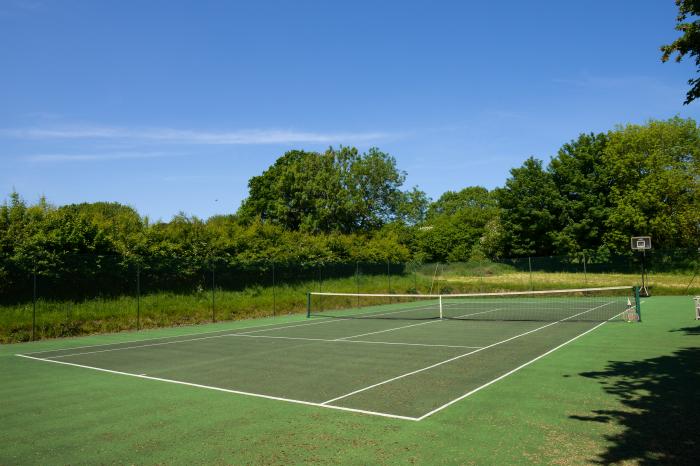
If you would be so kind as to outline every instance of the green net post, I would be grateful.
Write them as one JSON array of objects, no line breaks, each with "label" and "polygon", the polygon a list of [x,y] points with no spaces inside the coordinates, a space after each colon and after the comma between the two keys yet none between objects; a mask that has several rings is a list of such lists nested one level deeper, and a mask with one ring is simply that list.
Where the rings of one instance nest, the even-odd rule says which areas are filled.
[{"label": "green net post", "polygon": [[311,293],[309,292],[307,292],[307,318],[310,318],[311,312]]},{"label": "green net post", "polygon": [[642,321],[641,311],[640,292],[640,287],[636,286],[634,288],[635,302],[635,306],[638,318],[638,322]]}]

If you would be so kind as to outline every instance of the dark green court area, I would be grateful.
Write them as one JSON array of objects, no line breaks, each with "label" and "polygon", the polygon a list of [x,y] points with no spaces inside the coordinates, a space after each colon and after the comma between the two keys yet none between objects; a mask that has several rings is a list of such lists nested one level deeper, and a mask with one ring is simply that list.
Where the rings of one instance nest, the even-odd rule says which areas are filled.
[{"label": "dark green court area", "polygon": [[[335,311],[328,315],[278,324],[264,324],[241,330],[224,330],[205,333],[110,344],[87,345],[64,349],[21,353],[20,357],[33,359],[33,363],[79,367],[84,370],[97,370],[115,375],[150,379],[155,384],[169,383],[197,388],[229,392],[234,396],[252,396],[311,405],[308,409],[338,409],[366,414],[420,420],[443,409],[539,357],[601,325],[628,308],[627,298],[599,297],[594,301],[558,302],[559,315],[529,320],[527,309],[521,310],[522,320],[438,319],[428,310],[434,303],[401,302]],[[503,302],[489,301],[467,308],[462,305],[458,314],[465,316],[489,314],[505,307]],[[598,315],[602,309],[609,309],[606,314],[594,319],[581,317]],[[624,322],[617,320],[607,325],[624,326]],[[540,302],[539,309],[546,309],[548,303]]]}]

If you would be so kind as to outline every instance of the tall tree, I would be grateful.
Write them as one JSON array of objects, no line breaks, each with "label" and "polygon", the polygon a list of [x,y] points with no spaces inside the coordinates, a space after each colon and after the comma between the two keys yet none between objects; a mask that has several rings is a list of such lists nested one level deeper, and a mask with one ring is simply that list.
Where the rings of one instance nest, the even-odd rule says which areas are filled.
[{"label": "tall tree", "polygon": [[601,246],[606,219],[609,214],[609,198],[611,186],[610,180],[606,172],[603,155],[609,136],[605,134],[581,134],[579,138],[563,145],[556,156],[551,160],[548,170],[551,174],[560,196],[559,217],[558,221],[562,228],[552,233],[552,238],[558,254],[571,254],[580,252],[593,253]]},{"label": "tall tree", "polygon": [[531,255],[550,255],[555,252],[554,237],[560,226],[558,222],[559,214],[559,209],[562,203],[557,187],[551,174],[542,167],[542,161],[529,157],[521,167],[512,169],[504,187],[497,190],[497,196],[501,210],[501,222],[505,238],[506,254],[518,256]]},{"label": "tall tree", "polygon": [[337,150],[331,148],[322,154],[313,152],[291,151],[286,153],[261,175],[252,178],[249,182],[249,196],[244,202],[239,211],[240,218],[249,222],[257,218],[263,221],[278,224],[287,229],[311,232],[339,232],[372,231],[391,221],[404,218],[413,222],[419,220],[423,214],[427,200],[424,194],[415,189],[407,193],[400,190],[406,175],[398,169],[394,158],[374,148],[363,154],[354,148],[342,147]]},{"label": "tall tree", "polygon": [[[673,54],[677,54],[674,61],[679,62],[687,55],[690,57],[695,57],[695,64],[697,67],[697,72],[700,73],[700,20],[691,21],[687,21],[691,16],[700,17],[700,0],[675,0],[679,10],[677,17],[677,24],[675,29],[681,32],[683,35],[670,44],[661,47],[662,55],[662,61],[666,63]],[[700,77],[689,79],[688,84],[691,86],[686,95],[685,105],[689,104],[700,96]]]},{"label": "tall tree", "polygon": [[666,121],[652,121],[645,125],[629,125],[612,132],[604,154],[605,164],[611,177],[610,200],[612,207],[606,219],[607,230],[602,240],[613,250],[627,250],[630,235],[652,235],[658,248],[700,247],[700,129],[693,120],[676,118]]},{"label": "tall tree", "polygon": [[485,188],[478,186],[464,188],[459,192],[449,191],[445,192],[439,199],[430,205],[427,215],[427,220],[417,234],[417,245],[429,260],[465,261],[470,259],[475,247],[485,232],[486,225],[497,215],[498,207],[494,194]]}]

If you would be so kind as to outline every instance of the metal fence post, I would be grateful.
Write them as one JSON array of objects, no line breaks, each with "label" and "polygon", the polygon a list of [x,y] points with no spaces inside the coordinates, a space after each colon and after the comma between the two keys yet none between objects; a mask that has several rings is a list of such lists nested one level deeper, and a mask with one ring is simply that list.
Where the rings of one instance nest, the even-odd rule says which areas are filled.
[{"label": "metal fence post", "polygon": [[530,286],[530,290],[532,291],[534,290],[532,278],[532,273],[531,258],[532,257],[528,256],[529,275]]},{"label": "metal fence post", "polygon": [[216,322],[215,305],[215,267],[212,263],[212,322]]},{"label": "metal fence post", "polygon": [[137,310],[136,323],[137,331],[140,330],[140,264],[137,264],[136,282],[137,300]]},{"label": "metal fence post", "polygon": [[272,261],[272,285],[273,307],[273,317],[276,316],[276,278],[275,263],[276,262]]},{"label": "metal fence post", "polygon": [[32,311],[32,318],[31,337],[32,342],[35,340],[36,318],[36,311],[37,289],[37,285],[36,270],[33,273],[33,292],[32,296],[33,296],[32,300],[33,304]]},{"label": "metal fence post", "polygon": [[360,304],[360,295],[359,297],[360,292],[360,288],[359,267],[359,261],[356,261],[356,269],[355,274],[356,278],[357,296],[357,305],[359,308]]}]

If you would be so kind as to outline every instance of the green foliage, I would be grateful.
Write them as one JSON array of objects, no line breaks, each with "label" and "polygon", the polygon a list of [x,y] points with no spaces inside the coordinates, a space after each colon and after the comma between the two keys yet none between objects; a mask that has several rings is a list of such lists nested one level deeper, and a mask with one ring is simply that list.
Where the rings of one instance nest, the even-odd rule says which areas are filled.
[{"label": "green foliage", "polygon": [[[49,277],[62,270],[73,270],[77,277],[98,277],[102,280],[118,282],[137,266],[161,277],[185,277],[193,284],[212,261],[232,267],[292,263],[309,265],[372,262],[478,261],[518,256],[564,255],[574,257],[586,256],[599,261],[628,251],[629,235],[651,234],[656,249],[697,248],[700,244],[700,130],[694,120],[677,118],[616,128],[604,134],[584,134],[563,145],[547,166],[531,156],[520,168],[514,168],[504,186],[493,191],[477,186],[446,192],[432,204],[420,189],[400,190],[406,174],[397,169],[395,159],[375,148],[362,155],[354,148],[330,149],[323,153],[289,151],[261,175],[250,179],[250,194],[236,215],[219,215],[206,220],[180,213],[167,222],[150,223],[129,206],[102,202],[53,207],[44,198],[30,206],[14,191],[0,208],[0,299],[11,290],[26,297],[26,275],[35,271]],[[98,256],[119,262],[119,272],[94,272]]]},{"label": "green foliage", "polygon": [[496,217],[498,212],[497,202],[493,193],[482,187],[476,186],[466,188],[458,192],[448,191],[429,207],[427,214],[427,220],[420,227],[416,234],[415,248],[421,252],[424,260],[455,261],[464,261],[469,259],[473,252],[474,248],[486,231],[486,225]]},{"label": "green foliage", "polygon": [[551,255],[554,251],[554,236],[558,229],[557,219],[562,201],[551,173],[543,168],[540,160],[531,157],[526,160],[522,166],[511,170],[511,177],[507,180],[504,188],[499,189],[496,193],[501,209],[501,221],[505,235],[506,255],[522,256],[527,255]]},{"label": "green foliage", "polygon": [[700,129],[692,119],[673,118],[666,121],[651,121],[644,125],[630,125],[617,128],[605,134],[586,134],[564,145],[545,169],[539,160],[529,158],[521,168],[512,170],[504,188],[497,190],[500,211],[500,224],[502,236],[494,235],[496,244],[500,239],[504,255],[576,255],[580,253],[603,258],[612,253],[629,252],[629,237],[635,235],[652,235],[655,247],[665,249],[696,247],[700,244]]},{"label": "green foliage", "polygon": [[341,147],[337,150],[331,148],[322,154],[313,152],[291,151],[286,153],[261,175],[252,178],[249,182],[249,196],[238,211],[241,219],[250,222],[256,219],[281,226],[288,230],[316,233],[337,231],[343,233],[370,232],[397,218],[404,218],[411,222],[420,221],[428,202],[424,194],[415,188],[406,193],[399,190],[405,179],[405,173],[397,170],[395,158],[374,148],[361,155],[356,148]]},{"label": "green foliage", "polygon": [[665,248],[700,246],[700,184],[700,130],[692,120],[674,118],[665,122],[652,121],[645,125],[629,125],[612,132],[604,155],[605,165],[610,177],[610,198],[611,208],[606,220],[607,231],[603,238],[604,243],[613,251],[619,251],[626,247],[625,241],[632,235],[651,235],[656,244]]},{"label": "green foliage", "polygon": [[[695,63],[700,73],[700,20],[696,20],[691,22],[685,22],[690,17],[696,17],[700,16],[700,0],[675,0],[679,10],[675,29],[683,35],[670,44],[661,47],[662,55],[662,61],[666,63],[673,54],[677,54],[674,61],[679,62],[686,56],[695,57]],[[685,105],[689,104],[700,96],[700,78],[690,79],[687,83],[691,86],[686,95]]]},{"label": "green foliage", "polygon": [[603,153],[610,136],[606,134],[591,134],[581,134],[578,139],[563,145],[556,157],[551,160],[549,168],[559,195],[557,209],[559,228],[552,232],[552,240],[558,254],[575,254],[580,252],[593,253],[600,245],[600,241],[605,232],[605,221],[609,215],[610,179],[605,170]]}]

